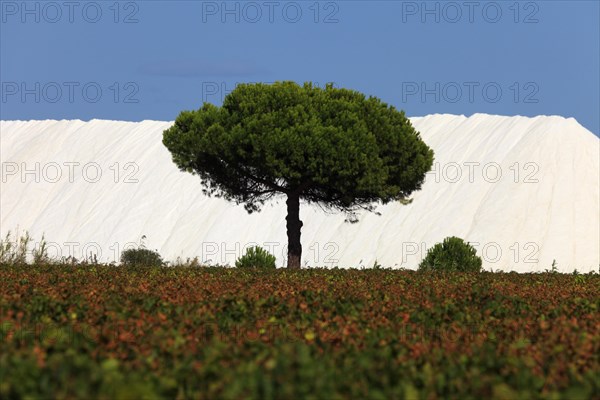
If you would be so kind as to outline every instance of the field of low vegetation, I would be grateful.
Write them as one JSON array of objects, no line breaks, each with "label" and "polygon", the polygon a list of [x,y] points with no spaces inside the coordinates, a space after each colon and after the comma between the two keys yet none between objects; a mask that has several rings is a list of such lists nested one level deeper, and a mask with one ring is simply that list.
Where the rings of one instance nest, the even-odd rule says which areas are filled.
[{"label": "field of low vegetation", "polygon": [[539,398],[557,399],[600,398],[600,274],[563,274],[548,272],[539,274],[408,271],[377,269],[355,270],[306,270],[187,267],[130,267],[83,264],[73,265],[28,265],[0,264],[0,397],[4,399],[29,398],[191,398],[328,399],[345,398],[398,399],[485,398],[496,399]]}]

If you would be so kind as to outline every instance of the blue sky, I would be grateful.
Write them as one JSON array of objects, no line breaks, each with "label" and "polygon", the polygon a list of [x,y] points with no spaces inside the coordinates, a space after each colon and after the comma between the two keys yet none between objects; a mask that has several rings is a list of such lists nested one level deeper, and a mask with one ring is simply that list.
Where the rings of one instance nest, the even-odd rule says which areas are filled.
[{"label": "blue sky", "polygon": [[199,108],[204,100],[216,104],[239,82],[272,82],[277,80],[312,81],[322,85],[328,82],[376,96],[414,116],[436,113],[471,114],[479,112],[506,115],[558,115],[573,117],[598,136],[600,132],[600,9],[598,1],[443,1],[243,1],[99,1],[93,2],[11,1],[1,0],[0,77],[2,84],[0,118],[5,119],[58,119],[173,120],[181,110]]}]

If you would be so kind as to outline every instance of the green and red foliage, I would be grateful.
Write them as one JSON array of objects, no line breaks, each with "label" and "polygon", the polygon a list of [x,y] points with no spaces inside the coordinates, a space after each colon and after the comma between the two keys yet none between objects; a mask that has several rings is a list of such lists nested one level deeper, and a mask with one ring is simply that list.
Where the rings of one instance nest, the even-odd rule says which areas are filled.
[{"label": "green and red foliage", "polygon": [[4,398],[262,398],[396,398],[400,399],[475,398],[600,398],[600,318],[600,274],[585,275],[493,273],[431,273],[383,270],[247,270],[216,268],[122,268],[107,266],[5,266],[0,266],[0,396]]}]

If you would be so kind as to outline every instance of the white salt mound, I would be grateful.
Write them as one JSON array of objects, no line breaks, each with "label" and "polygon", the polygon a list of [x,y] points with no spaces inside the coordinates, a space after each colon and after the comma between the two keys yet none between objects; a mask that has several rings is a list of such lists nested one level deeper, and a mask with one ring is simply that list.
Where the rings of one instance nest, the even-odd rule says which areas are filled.
[{"label": "white salt mound", "polygon": [[[525,272],[549,270],[554,260],[559,271],[597,272],[600,264],[599,139],[573,119],[554,116],[512,117],[477,114],[472,116],[434,115],[410,119],[425,141],[435,152],[435,167],[410,205],[391,204],[377,207],[381,215],[361,214],[357,224],[344,223],[345,214],[328,214],[315,206],[301,206],[303,263],[310,266],[371,267],[375,262],[388,267],[415,268],[431,246],[449,236],[458,236],[472,243],[483,258],[484,269]],[[44,232],[52,255],[80,258],[93,253],[102,261],[118,261],[120,252],[146,235],[145,246],[159,251],[166,260],[198,256],[202,262],[231,265],[247,246],[258,244],[271,250],[283,266],[286,252],[285,199],[266,205],[262,212],[248,215],[243,207],[203,195],[198,177],[178,171],[162,141],[162,134],[173,122],[144,121],[139,123],[98,120],[87,121],[0,121],[2,174],[0,205],[0,234],[27,229],[38,242]]]}]

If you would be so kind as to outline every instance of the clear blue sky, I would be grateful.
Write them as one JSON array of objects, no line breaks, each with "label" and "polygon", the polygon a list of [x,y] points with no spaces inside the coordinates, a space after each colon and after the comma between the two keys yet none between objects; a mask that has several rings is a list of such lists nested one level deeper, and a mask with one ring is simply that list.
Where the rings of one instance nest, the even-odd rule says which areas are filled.
[{"label": "clear blue sky", "polygon": [[64,119],[173,120],[181,110],[198,108],[204,100],[220,105],[223,96],[239,82],[270,82],[278,80],[329,82],[380,97],[414,117],[434,113],[472,114],[479,112],[507,115],[558,115],[573,117],[595,134],[600,134],[600,9],[598,1],[500,1],[430,2],[390,1],[227,1],[120,1],[72,2],[1,1],[0,76],[2,91],[0,118],[5,119]]}]

